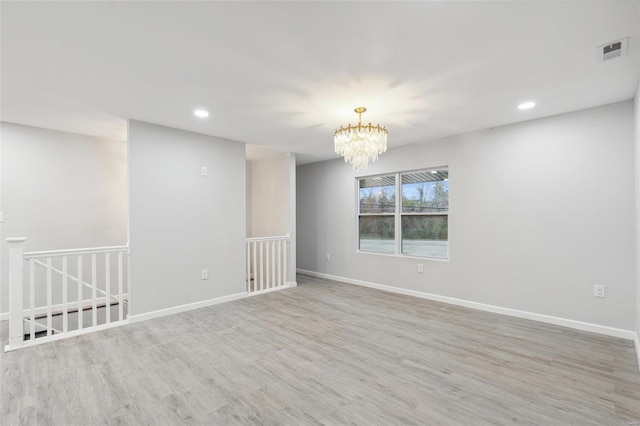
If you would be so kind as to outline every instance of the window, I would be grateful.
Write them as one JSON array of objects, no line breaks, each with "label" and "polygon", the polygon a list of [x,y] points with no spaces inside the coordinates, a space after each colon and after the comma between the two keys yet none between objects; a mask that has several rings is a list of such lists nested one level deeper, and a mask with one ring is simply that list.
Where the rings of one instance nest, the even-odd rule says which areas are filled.
[{"label": "window", "polygon": [[402,231],[401,254],[442,258],[448,258],[448,171],[444,169],[406,173],[402,173],[402,206],[401,223]]},{"label": "window", "polygon": [[448,258],[448,217],[449,203],[448,170],[445,166],[441,168],[398,173],[380,176],[358,178],[359,205],[358,216],[358,247],[359,251],[412,256],[439,258],[444,259]]},{"label": "window", "polygon": [[366,251],[388,253],[395,253],[395,216],[397,211],[396,200],[396,175],[384,176],[359,179],[359,217],[358,221],[359,235],[359,250]]}]

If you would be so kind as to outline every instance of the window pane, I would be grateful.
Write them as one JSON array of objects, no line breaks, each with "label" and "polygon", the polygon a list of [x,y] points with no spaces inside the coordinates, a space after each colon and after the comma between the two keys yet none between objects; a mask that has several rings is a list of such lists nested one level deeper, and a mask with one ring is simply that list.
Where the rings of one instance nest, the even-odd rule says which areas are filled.
[{"label": "window pane", "polygon": [[402,216],[401,220],[402,224],[402,253],[411,255],[447,258],[448,248],[448,215],[417,215],[415,216]]},{"label": "window pane", "polygon": [[387,253],[395,253],[394,226],[394,216],[359,216],[359,249],[363,251],[367,251]]},{"label": "window pane", "polygon": [[437,170],[408,173],[402,175],[402,212],[432,212],[436,213],[440,212],[444,213],[448,212],[448,203],[449,199],[448,184],[448,169],[439,169]]},{"label": "window pane", "polygon": [[390,176],[363,178],[359,179],[359,197],[360,213],[394,213],[396,209],[395,206],[395,176]]}]

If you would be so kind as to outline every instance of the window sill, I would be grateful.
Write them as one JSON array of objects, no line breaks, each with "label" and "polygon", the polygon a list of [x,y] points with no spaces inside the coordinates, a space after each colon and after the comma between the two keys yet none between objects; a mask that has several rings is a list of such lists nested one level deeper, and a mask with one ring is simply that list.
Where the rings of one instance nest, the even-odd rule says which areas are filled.
[{"label": "window sill", "polygon": [[356,250],[356,254],[361,254],[379,256],[389,257],[403,259],[421,260],[428,261],[444,262],[447,263],[449,262],[450,258],[442,258],[423,256],[416,256],[403,254],[387,253],[376,252]]}]

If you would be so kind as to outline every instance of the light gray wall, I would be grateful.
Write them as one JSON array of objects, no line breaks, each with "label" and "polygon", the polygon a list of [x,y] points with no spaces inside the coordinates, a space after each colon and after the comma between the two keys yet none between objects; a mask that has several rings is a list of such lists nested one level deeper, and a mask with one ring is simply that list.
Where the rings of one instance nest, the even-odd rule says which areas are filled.
[{"label": "light gray wall", "polygon": [[[636,284],[636,295],[635,299],[636,321],[635,329],[640,342],[640,82],[636,89],[634,101],[634,149],[635,171],[635,200],[636,204],[635,215],[635,260],[636,274],[635,278]],[[638,353],[638,358],[640,363],[640,353]],[[635,349],[640,351],[640,346]]]},{"label": "light gray wall", "polygon": [[246,204],[246,236],[251,238],[252,234],[252,213],[253,209],[252,204],[252,161],[246,161],[246,192],[245,196]]},{"label": "light gray wall", "polygon": [[297,205],[296,198],[297,194],[296,169],[296,154],[290,154],[288,167],[290,179],[289,180],[289,232],[290,236],[289,255],[287,278],[289,282],[296,282],[297,258]]},{"label": "light gray wall", "polygon": [[[245,237],[246,233],[245,190],[245,146],[241,143],[136,121],[129,121],[131,280],[131,314],[136,315],[238,293],[245,291]],[[201,269],[209,269],[209,280],[201,280]],[[208,166],[208,176],[201,176],[201,166]]]},{"label": "light gray wall", "polygon": [[296,267],[296,165],[295,153],[280,153],[266,156],[264,158],[247,161],[247,236],[254,237],[277,236],[290,234],[289,253],[287,261],[287,280],[291,282],[295,281]]},{"label": "light gray wall", "polygon": [[[629,101],[607,106],[502,127],[389,150],[362,175],[448,165],[450,173],[450,261],[445,262],[356,253],[356,199],[354,180],[356,173],[340,159],[297,167],[298,267],[302,269],[509,308],[631,330],[635,329],[634,216],[633,103]],[[607,297],[603,299],[593,297],[593,284],[606,284]],[[424,263],[424,274],[417,273],[417,263]],[[331,253],[331,261],[323,260],[326,252]]]},{"label": "light gray wall", "polygon": [[8,252],[5,239],[9,237],[26,237],[25,251],[121,245],[126,244],[126,142],[92,137],[7,123],[0,123],[1,164],[1,209],[5,214],[5,223],[0,224],[2,251],[0,299],[0,312],[8,312]]},{"label": "light gray wall", "polygon": [[250,173],[251,207],[248,214],[251,216],[250,237],[262,237],[284,235],[288,233],[290,228],[290,213],[289,209],[290,201],[289,187],[290,177],[290,153],[284,153],[272,157],[250,161]]}]

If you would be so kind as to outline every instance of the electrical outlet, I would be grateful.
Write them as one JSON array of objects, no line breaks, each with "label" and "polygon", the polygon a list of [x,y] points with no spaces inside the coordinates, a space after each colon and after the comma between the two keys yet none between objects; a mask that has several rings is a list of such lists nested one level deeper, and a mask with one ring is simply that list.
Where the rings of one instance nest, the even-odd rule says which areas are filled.
[{"label": "electrical outlet", "polygon": [[207,280],[208,278],[208,271],[207,269],[203,269],[201,272],[201,279],[203,280]]},{"label": "electrical outlet", "polygon": [[417,267],[417,271],[418,273],[422,273],[424,272],[423,265],[424,264],[418,264]]},{"label": "electrical outlet", "polygon": [[326,261],[330,261],[330,253],[325,253],[325,259]]},{"label": "electrical outlet", "polygon": [[206,166],[202,166],[201,169],[201,175],[203,176],[207,176],[208,174],[208,170]]},{"label": "electrical outlet", "polygon": [[606,289],[604,285],[594,285],[594,297],[605,298],[606,296]]}]

